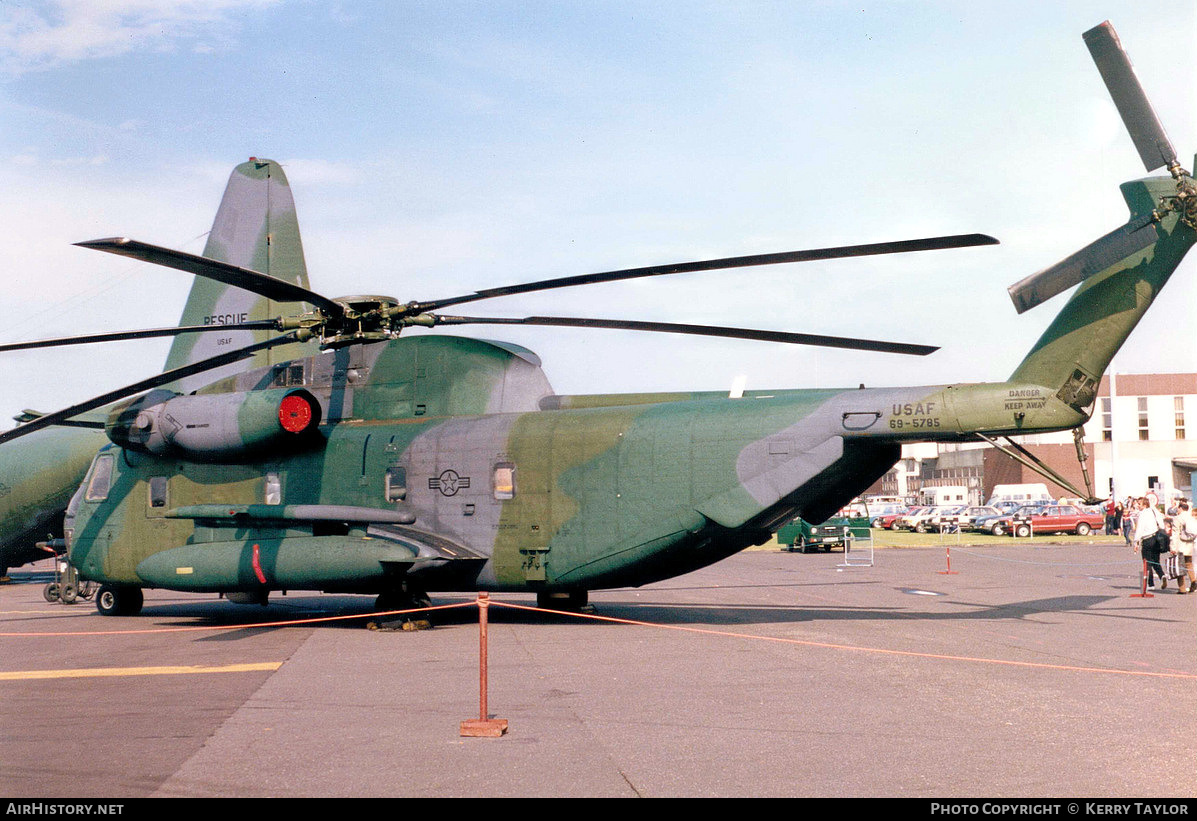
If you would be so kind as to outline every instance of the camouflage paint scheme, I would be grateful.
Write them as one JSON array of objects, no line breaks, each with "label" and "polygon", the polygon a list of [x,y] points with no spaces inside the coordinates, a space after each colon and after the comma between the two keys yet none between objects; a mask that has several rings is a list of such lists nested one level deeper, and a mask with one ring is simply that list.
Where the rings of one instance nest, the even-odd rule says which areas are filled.
[{"label": "camouflage paint scheme", "polygon": [[61,536],[63,515],[68,502],[96,452],[107,440],[102,431],[83,428],[62,427],[44,429],[12,443],[15,447],[0,450],[0,577],[5,576],[9,568],[46,558],[53,554],[36,546],[39,541]]},{"label": "camouflage paint scheme", "polygon": [[[83,576],[116,585],[246,593],[291,589],[384,593],[397,590],[577,591],[647,583],[702,567],[759,542],[794,515],[819,522],[882,476],[899,458],[901,443],[1073,429],[1090,418],[1100,376],[1195,240],[1194,229],[1161,204],[1177,190],[1174,180],[1154,177],[1121,186],[1134,218],[1158,208],[1157,242],[1087,278],[1007,382],[879,389],[758,391],[735,399],[716,393],[555,396],[532,353],[515,345],[431,334],[347,347],[230,376],[200,391],[202,402],[174,420],[179,430],[212,423],[222,432],[198,444],[181,433],[154,429],[156,452],[108,445],[98,458],[111,464],[111,486],[102,499],[86,500],[87,481],[72,502],[70,557]],[[314,431],[288,438],[250,407],[249,396],[265,390],[308,397],[320,417]],[[109,433],[124,443],[130,419],[163,399],[157,396],[109,415]]]},{"label": "camouflage paint scheme", "polygon": [[[35,542],[63,534],[61,524],[64,510],[98,449],[108,441],[101,430],[78,427],[41,429],[0,449],[0,577],[10,568],[48,556]],[[286,178],[278,164],[268,160],[252,160],[238,166],[231,175],[203,254],[208,257],[247,267],[308,287],[308,281],[293,198]],[[282,313],[308,310],[308,306],[273,303],[246,291],[196,277],[179,325],[226,324],[239,315],[243,319],[267,319]],[[197,334],[175,337],[164,371],[267,337],[266,331],[234,331],[227,335]],[[259,353],[255,360],[226,366],[224,375],[316,351],[314,344],[283,346]],[[175,390],[190,391],[213,380],[211,373],[175,384]],[[101,425],[108,413],[102,409],[81,418]]]}]

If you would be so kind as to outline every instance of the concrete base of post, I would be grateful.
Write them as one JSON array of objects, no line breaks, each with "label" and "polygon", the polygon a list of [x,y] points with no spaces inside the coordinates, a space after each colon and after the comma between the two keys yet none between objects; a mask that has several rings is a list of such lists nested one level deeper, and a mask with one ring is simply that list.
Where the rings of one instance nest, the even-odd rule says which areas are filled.
[{"label": "concrete base of post", "polygon": [[500,737],[506,733],[508,728],[508,721],[504,719],[471,719],[462,721],[460,727],[460,736],[465,737]]}]

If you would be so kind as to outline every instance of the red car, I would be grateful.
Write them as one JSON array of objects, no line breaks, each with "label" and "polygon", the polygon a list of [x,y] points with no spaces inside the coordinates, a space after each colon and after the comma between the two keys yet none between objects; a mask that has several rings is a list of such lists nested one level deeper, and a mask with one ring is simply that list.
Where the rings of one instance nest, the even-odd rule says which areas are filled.
[{"label": "red car", "polygon": [[1036,508],[1023,508],[1014,514],[994,521],[989,531],[996,535],[1008,533],[1021,537],[1052,533],[1073,533],[1084,536],[1094,531],[1099,531],[1105,526],[1103,513],[1087,511],[1076,505],[1050,505]]},{"label": "red car", "polygon": [[878,517],[874,526],[888,530],[899,530],[899,520],[907,516],[912,515],[925,509],[922,507],[912,507],[901,511]]}]

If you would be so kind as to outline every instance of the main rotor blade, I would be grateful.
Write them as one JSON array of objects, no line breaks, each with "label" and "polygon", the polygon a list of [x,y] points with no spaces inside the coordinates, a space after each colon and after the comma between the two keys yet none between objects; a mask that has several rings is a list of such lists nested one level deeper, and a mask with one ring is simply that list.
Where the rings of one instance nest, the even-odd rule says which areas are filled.
[{"label": "main rotor blade", "polygon": [[222,325],[184,326],[95,334],[39,340],[17,343],[0,344],[0,352],[125,340],[175,336],[189,333],[222,332],[241,330],[278,330],[278,323],[274,320],[256,320],[240,323],[233,323]]},{"label": "main rotor blade", "polygon": [[939,237],[746,256],[652,266],[550,279],[510,286],[481,290],[468,295],[412,305],[412,312],[417,313],[490,298],[551,289],[661,275],[809,261],[999,244],[995,238],[980,233]]},{"label": "main rotor blade", "polygon": [[1032,275],[1009,287],[1008,291],[1019,315],[1043,302],[1154,243],[1158,240],[1152,214],[1146,214],[1109,233],[1058,263]]},{"label": "main rotor blade", "polygon": [[939,347],[863,339],[716,326],[625,320],[560,317],[492,318],[433,315],[437,325],[495,324],[591,328],[660,332],[753,340],[923,356],[936,351]]},{"label": "main rotor blade", "polygon": [[205,257],[121,237],[75,243],[80,247],[88,248],[137,259],[172,268],[241,288],[279,302],[307,302],[330,316],[341,316],[345,312],[341,305],[308,289],[262,273]]},{"label": "main rotor blade", "polygon": [[1122,119],[1148,172],[1163,166],[1171,166],[1178,160],[1175,151],[1149,101],[1111,24],[1107,21],[1082,34],[1083,38]]},{"label": "main rotor blade", "polygon": [[0,445],[43,428],[52,426],[70,418],[126,397],[150,390],[177,380],[223,366],[249,357],[260,350],[297,341],[298,333],[292,332],[287,334],[186,365],[106,393],[61,410],[41,416],[15,428],[0,434]]}]

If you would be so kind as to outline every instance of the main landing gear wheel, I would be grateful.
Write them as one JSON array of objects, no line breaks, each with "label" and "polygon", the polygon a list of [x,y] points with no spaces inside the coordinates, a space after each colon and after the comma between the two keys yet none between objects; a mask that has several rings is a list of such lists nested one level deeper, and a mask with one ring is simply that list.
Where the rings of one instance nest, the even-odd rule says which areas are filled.
[{"label": "main landing gear wheel", "polygon": [[98,612],[105,616],[129,616],[139,614],[144,602],[144,598],[141,588],[104,584],[96,596],[96,604]]},{"label": "main landing gear wheel", "polygon": [[[431,600],[426,593],[420,591],[386,590],[378,596],[373,608],[376,612],[389,614],[380,617],[379,621],[373,621],[368,624],[369,629],[384,630],[399,630],[408,631],[429,629],[433,626],[428,613],[419,611],[432,606]],[[410,611],[401,613],[395,613],[391,611]]]},{"label": "main landing gear wheel", "polygon": [[571,590],[569,591],[542,591],[537,593],[537,607],[544,609],[570,611],[580,611],[588,607],[588,590]]},{"label": "main landing gear wheel", "polygon": [[375,601],[374,610],[380,612],[411,610],[431,607],[432,603],[428,595],[422,592],[396,591],[387,591],[380,594]]}]

